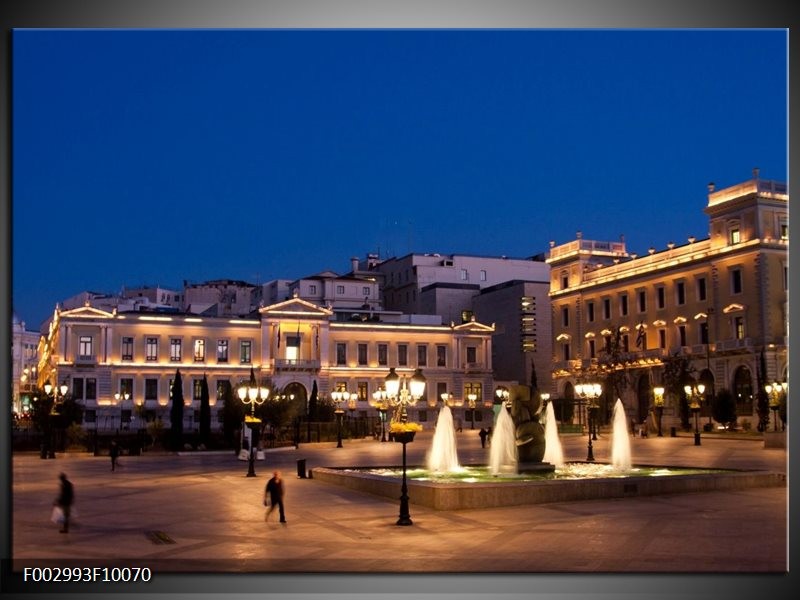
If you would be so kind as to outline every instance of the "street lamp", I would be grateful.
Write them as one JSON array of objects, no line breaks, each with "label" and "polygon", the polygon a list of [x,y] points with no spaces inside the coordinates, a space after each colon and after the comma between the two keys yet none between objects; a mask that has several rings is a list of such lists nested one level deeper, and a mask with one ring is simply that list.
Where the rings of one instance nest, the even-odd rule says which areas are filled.
[{"label": "street lamp", "polygon": [[665,388],[661,386],[657,386],[653,388],[654,398],[654,403],[657,419],[657,428],[658,426],[657,436],[662,438],[662,422]]},{"label": "street lamp", "polygon": [[120,425],[119,429],[123,429],[122,418],[123,408],[122,401],[126,401],[130,399],[131,395],[127,390],[123,390],[125,391],[115,393],[114,397],[119,407],[120,411]]},{"label": "street lamp", "polygon": [[780,405],[781,394],[788,388],[788,384],[785,382],[781,383],[775,382],[774,383],[765,385],[765,390],[769,397],[769,408],[773,411],[774,427],[774,431],[778,432],[778,412]]},{"label": "street lamp", "polygon": [[247,477],[255,477],[256,475],[254,466],[255,462],[255,445],[257,440],[256,425],[261,423],[261,420],[255,416],[255,407],[264,403],[268,398],[270,391],[267,387],[248,383],[239,386],[237,391],[239,399],[246,405],[250,405],[251,409],[251,414],[245,416],[245,427],[249,422],[250,426],[251,435]]},{"label": "street lamp", "polygon": [[381,442],[386,442],[385,427],[386,414],[389,408],[387,395],[385,389],[381,387],[374,392],[369,404],[379,412],[381,425]]},{"label": "street lamp", "polygon": [[[392,419],[393,423],[406,424],[408,419],[407,408],[415,405],[424,394],[426,380],[418,367],[407,384],[406,377],[400,378],[392,367],[385,379],[386,394],[389,404],[395,408]],[[401,526],[412,525],[409,510],[409,503],[406,474],[407,463],[406,458],[406,444],[413,440],[415,430],[408,429],[394,433],[394,439],[402,444],[402,481],[399,518],[396,524]]]},{"label": "street lamp", "polygon": [[[55,440],[53,440],[53,429],[50,423],[52,418],[60,415],[58,407],[59,403],[64,401],[68,390],[67,384],[63,383],[59,386],[54,386],[48,381],[44,386],[45,395],[50,396],[52,391],[53,403],[48,418],[48,428],[47,441],[48,447],[46,455],[47,458],[55,458]],[[41,457],[45,458],[44,451]]]},{"label": "street lamp", "polygon": [[587,405],[588,427],[588,442],[587,461],[594,461],[592,442],[593,411],[596,407],[595,400],[602,394],[602,387],[600,383],[587,383],[583,384],[576,384],[575,391],[578,395]]},{"label": "street lamp", "polygon": [[695,426],[694,445],[698,446],[701,445],[701,441],[698,420],[698,414],[700,410],[700,402],[706,386],[702,384],[688,384],[684,386],[685,393],[689,402],[689,406],[694,415]]},{"label": "street lamp", "polygon": [[471,422],[471,429],[474,430],[474,414],[476,406],[477,394],[473,393],[467,394],[468,406],[470,410]]},{"label": "street lamp", "polygon": [[331,397],[336,406],[335,411],[337,422],[337,448],[342,448],[342,419],[344,411],[341,407],[342,402],[347,402],[351,395],[346,389],[342,390],[337,390],[331,393]]}]

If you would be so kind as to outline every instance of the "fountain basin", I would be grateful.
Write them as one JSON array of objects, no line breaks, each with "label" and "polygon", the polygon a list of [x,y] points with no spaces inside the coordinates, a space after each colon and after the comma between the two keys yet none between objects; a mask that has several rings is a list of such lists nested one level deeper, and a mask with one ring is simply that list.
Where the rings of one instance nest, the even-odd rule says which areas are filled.
[{"label": "fountain basin", "polygon": [[[410,503],[440,510],[458,510],[546,503],[698,492],[743,489],[757,487],[786,486],[786,474],[760,471],[682,469],[671,466],[672,474],[649,475],[619,474],[563,479],[532,475],[501,475],[489,481],[471,480],[424,480],[408,479],[408,494]],[[314,479],[362,492],[395,499],[399,497],[401,483],[399,477],[374,473],[382,468],[341,468],[320,467],[312,469]],[[411,472],[420,467],[410,467]],[[384,467],[395,470],[399,467]]]}]

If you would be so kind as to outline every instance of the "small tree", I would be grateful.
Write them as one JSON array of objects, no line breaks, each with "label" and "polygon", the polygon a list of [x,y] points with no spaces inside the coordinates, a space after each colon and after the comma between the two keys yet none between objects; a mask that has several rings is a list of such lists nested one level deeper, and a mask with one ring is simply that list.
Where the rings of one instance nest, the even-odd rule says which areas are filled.
[{"label": "small tree", "polygon": [[200,387],[199,439],[201,444],[208,446],[210,442],[211,432],[211,416],[209,392],[208,381],[205,372],[201,381]]},{"label": "small tree", "polygon": [[663,380],[666,394],[678,400],[679,404],[679,412],[682,428],[686,430],[691,428],[689,417],[689,408],[688,403],[684,389],[685,385],[692,380],[691,372],[695,371],[688,358],[676,352],[676,353],[664,359],[664,367]]},{"label": "small tree", "polygon": [[230,382],[224,380],[221,392],[223,427],[223,434],[225,441],[228,446],[232,446],[239,441],[235,439],[236,432],[240,431],[245,415],[245,409],[244,405],[235,395]]},{"label": "small tree", "polygon": [[728,427],[735,424],[737,418],[736,411],[736,403],[733,394],[727,389],[724,388],[717,391],[712,404],[712,415],[714,420]]},{"label": "small tree", "polygon": [[183,434],[183,423],[184,403],[181,374],[179,369],[177,369],[171,390],[172,400],[170,415],[171,424],[170,429],[171,446],[174,451],[181,450]]},{"label": "small tree", "polygon": [[617,398],[622,398],[624,390],[630,385],[628,370],[624,367],[630,362],[631,354],[624,346],[622,337],[623,333],[621,326],[615,326],[613,330],[613,334],[609,337],[607,345],[598,352],[598,368],[602,378],[602,394],[599,401],[599,410],[595,412],[601,423],[607,424],[609,420],[611,409]]},{"label": "small tree", "polygon": [[574,416],[574,402],[565,398],[557,398],[552,400],[554,412],[557,419],[562,423],[571,423]]}]

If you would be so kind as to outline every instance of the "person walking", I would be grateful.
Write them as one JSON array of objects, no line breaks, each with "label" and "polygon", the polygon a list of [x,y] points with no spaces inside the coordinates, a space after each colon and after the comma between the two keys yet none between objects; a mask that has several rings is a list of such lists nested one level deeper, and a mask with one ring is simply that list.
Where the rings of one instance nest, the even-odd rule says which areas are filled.
[{"label": "person walking", "polygon": [[68,479],[65,473],[61,472],[59,476],[60,482],[60,492],[54,503],[57,506],[63,511],[63,522],[60,531],[62,533],[68,533],[69,527],[71,507],[74,502],[74,490],[73,485]]},{"label": "person walking", "polygon": [[111,471],[114,472],[118,463],[118,459],[120,454],[120,450],[117,443],[114,439],[111,443],[110,451],[111,465]]},{"label": "person walking", "polygon": [[480,428],[479,434],[481,442],[481,448],[485,448],[486,439],[488,435],[488,431],[484,428]]},{"label": "person walking", "polygon": [[280,523],[286,523],[284,508],[284,485],[279,471],[274,471],[273,476],[266,484],[264,495],[264,505],[267,506],[269,496],[270,509],[265,513],[265,521],[268,521],[270,515],[277,505],[279,509],[279,515]]}]

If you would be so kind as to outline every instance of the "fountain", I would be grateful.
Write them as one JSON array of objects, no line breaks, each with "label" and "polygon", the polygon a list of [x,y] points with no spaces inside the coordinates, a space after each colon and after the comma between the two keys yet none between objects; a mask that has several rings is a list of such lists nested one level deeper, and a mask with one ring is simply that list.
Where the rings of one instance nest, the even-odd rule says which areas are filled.
[{"label": "fountain", "polygon": [[558,427],[556,421],[553,404],[552,402],[548,402],[545,413],[545,452],[542,460],[554,465],[557,468],[563,467],[564,463],[563,449],[558,434]]},{"label": "fountain", "polygon": [[432,445],[427,458],[427,469],[433,473],[451,473],[463,471],[458,461],[454,426],[451,409],[446,404],[440,409],[433,438]]},{"label": "fountain", "polygon": [[518,456],[517,452],[515,426],[509,411],[502,407],[497,416],[495,426],[492,433],[490,449],[489,470],[492,475],[498,475],[504,472],[511,472],[516,473],[518,462]]},{"label": "fountain", "polygon": [[627,471],[631,469],[632,465],[630,442],[628,430],[627,419],[622,401],[618,398],[613,409],[612,424],[612,464],[615,469]]}]

